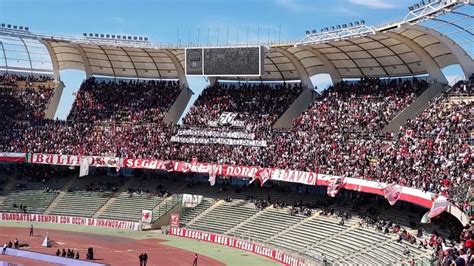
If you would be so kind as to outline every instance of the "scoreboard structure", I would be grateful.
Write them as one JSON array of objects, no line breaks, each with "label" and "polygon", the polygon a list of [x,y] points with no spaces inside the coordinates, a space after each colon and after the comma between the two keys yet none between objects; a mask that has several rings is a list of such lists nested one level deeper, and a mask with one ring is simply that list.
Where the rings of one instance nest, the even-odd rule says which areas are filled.
[{"label": "scoreboard structure", "polygon": [[252,77],[261,76],[263,72],[263,58],[264,52],[262,46],[253,46],[251,47],[216,47],[186,48],[185,51],[185,71],[186,75],[194,75],[214,77],[245,76]]}]

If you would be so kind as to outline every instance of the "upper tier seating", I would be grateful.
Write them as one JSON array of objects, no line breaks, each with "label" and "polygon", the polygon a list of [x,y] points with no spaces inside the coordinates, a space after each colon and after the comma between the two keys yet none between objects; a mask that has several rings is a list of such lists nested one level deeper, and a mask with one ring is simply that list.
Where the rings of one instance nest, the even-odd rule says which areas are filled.
[{"label": "upper tier seating", "polygon": [[244,121],[245,126],[248,131],[258,131],[268,129],[276,120],[283,113],[302,91],[302,87],[290,85],[277,85],[273,86],[264,84],[246,85],[220,84],[218,83],[213,86],[206,88],[182,121],[185,127],[201,127],[206,128],[210,127],[209,122],[213,121],[217,121],[222,112],[233,112],[238,113],[236,120]]},{"label": "upper tier seating", "polygon": [[179,83],[172,81],[149,81],[145,82],[131,81],[99,81],[94,78],[91,78],[83,82],[80,89],[77,93],[76,98],[70,113],[68,119],[78,122],[100,122],[123,123],[161,123],[164,116],[178,96],[181,90]]}]

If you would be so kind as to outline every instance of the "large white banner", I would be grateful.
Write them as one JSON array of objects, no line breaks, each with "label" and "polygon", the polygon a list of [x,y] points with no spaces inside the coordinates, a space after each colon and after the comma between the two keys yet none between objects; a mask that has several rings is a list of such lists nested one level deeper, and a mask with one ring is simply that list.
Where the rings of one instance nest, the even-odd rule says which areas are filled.
[{"label": "large white banner", "polygon": [[187,194],[183,194],[182,201],[182,206],[186,208],[194,208],[202,202],[203,196],[201,195],[195,195]]},{"label": "large white banner", "polygon": [[123,221],[104,219],[90,218],[71,216],[48,215],[40,214],[18,213],[1,213],[0,217],[0,221],[34,222],[62,224],[79,225],[85,226],[104,227],[120,229],[136,230],[140,230],[140,224],[136,222]]},{"label": "large white banner", "polygon": [[259,255],[264,256],[276,261],[285,265],[294,266],[300,266],[311,265],[313,264],[308,264],[302,259],[289,254],[286,254],[285,251],[278,250],[273,248],[267,247],[262,244],[247,241],[225,235],[216,234],[212,233],[184,228],[175,227],[171,227],[170,231],[170,235],[203,241],[217,244],[250,252]]},{"label": "large white banner", "polygon": [[87,158],[88,163],[90,166],[101,167],[108,167],[121,168],[121,159],[117,157],[97,156],[83,156],[69,155],[47,154],[34,153],[29,155],[28,163],[43,164],[59,165],[70,166],[80,166],[83,159]]}]

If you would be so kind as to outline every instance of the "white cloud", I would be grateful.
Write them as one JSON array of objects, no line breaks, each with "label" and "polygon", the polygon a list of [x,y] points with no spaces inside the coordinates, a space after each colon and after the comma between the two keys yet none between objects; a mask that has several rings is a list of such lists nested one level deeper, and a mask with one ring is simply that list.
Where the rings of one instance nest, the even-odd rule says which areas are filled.
[{"label": "white cloud", "polygon": [[276,0],[276,3],[281,6],[288,9],[290,11],[296,13],[306,12],[311,11],[315,11],[317,10],[313,3],[309,2],[310,3],[305,3],[304,1],[296,0]]},{"label": "white cloud", "polygon": [[384,0],[349,0],[349,2],[355,4],[360,5],[371,8],[380,9],[387,9],[396,8],[397,6],[393,4],[393,2],[392,1]]}]

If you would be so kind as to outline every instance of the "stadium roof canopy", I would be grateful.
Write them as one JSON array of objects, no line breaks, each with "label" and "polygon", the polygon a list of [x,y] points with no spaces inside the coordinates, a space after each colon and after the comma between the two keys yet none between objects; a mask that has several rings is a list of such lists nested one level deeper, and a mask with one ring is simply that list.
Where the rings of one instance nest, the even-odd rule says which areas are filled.
[{"label": "stadium roof canopy", "polygon": [[[444,26],[430,24],[434,19],[429,20],[423,26],[405,22],[390,30],[382,30],[356,37],[330,40],[319,42],[278,46],[267,46],[264,62],[264,71],[261,77],[224,77],[228,79],[260,80],[267,81],[300,80],[304,83],[311,84],[310,77],[317,74],[328,73],[333,80],[366,76],[373,77],[397,77],[429,74],[430,79],[447,82],[440,69],[453,64],[459,64],[467,77],[474,73],[474,63],[471,51],[464,49],[471,46],[473,38],[471,21],[473,17],[468,10],[473,8],[469,3],[467,15],[458,9],[447,14],[460,17],[449,20],[437,17],[435,22],[443,22]],[[87,76],[95,75],[116,77],[178,79],[187,84],[184,69],[185,52],[184,48],[165,48],[145,43],[121,43],[106,41],[99,41],[86,38],[68,38],[33,34],[29,33],[19,36],[10,33],[6,35],[0,31],[0,69],[13,70],[20,68],[43,72],[51,69],[59,78],[59,71],[69,69],[85,70]],[[439,29],[447,28],[446,24],[458,30],[440,33]],[[464,35],[463,40],[454,37],[460,34]],[[48,51],[51,58],[44,58]],[[463,21],[466,25],[460,26],[459,21]],[[21,67],[14,63],[21,62]]]},{"label": "stadium roof canopy", "polygon": [[[350,78],[358,78],[363,76],[376,77],[395,77],[428,74],[435,78],[442,80],[444,76],[439,70],[448,65],[464,63],[465,71],[468,72],[469,64],[473,64],[472,58],[458,45],[448,38],[433,30],[420,26],[405,26],[394,31],[377,33],[373,35],[332,42],[299,46],[271,47],[266,51],[263,76],[256,78],[262,80],[300,80],[321,73],[329,73],[333,79]],[[57,66],[59,70],[70,69],[84,70],[89,75],[97,75],[138,78],[150,78],[179,79],[184,73],[184,49],[144,48],[98,44],[76,43],[66,40],[42,39],[52,53],[53,61]]]},{"label": "stadium roof canopy", "polygon": [[0,71],[9,71],[45,74],[50,74],[53,72],[53,68],[50,55],[45,47],[38,39],[17,37],[14,36],[0,35]]}]

